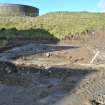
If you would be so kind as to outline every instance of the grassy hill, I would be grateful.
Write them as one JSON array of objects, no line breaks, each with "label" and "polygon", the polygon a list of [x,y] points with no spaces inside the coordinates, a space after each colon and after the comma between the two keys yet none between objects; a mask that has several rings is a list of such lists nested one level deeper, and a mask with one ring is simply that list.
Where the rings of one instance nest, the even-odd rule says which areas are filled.
[{"label": "grassy hill", "polygon": [[[6,37],[7,39],[16,38],[14,37],[19,37],[39,39],[52,39],[53,37],[58,39],[60,40],[65,38],[66,37],[80,36],[82,32],[83,33],[86,33],[84,32],[95,30],[97,28],[105,27],[105,14],[103,13],[95,13],[81,12],[77,13],[69,12],[55,12],[53,13],[49,13],[42,16],[36,17],[23,17],[13,16],[15,17],[9,16],[0,16],[0,29],[2,29],[0,32],[0,37]],[[6,30],[4,30],[5,27]]]}]

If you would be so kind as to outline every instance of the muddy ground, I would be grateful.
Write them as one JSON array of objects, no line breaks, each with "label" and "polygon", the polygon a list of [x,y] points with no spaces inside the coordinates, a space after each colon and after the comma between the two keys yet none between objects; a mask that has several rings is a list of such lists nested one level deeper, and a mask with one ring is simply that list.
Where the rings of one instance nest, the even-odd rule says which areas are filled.
[{"label": "muddy ground", "polygon": [[[29,42],[16,47],[1,51],[0,56],[0,105],[105,105],[105,71],[104,73],[105,67],[105,41],[104,37],[105,37],[102,30],[98,30],[93,33],[89,35],[82,39],[70,40],[62,41],[56,44],[51,44],[47,43],[42,44],[33,42]],[[95,59],[91,62],[97,52],[99,52]]]}]

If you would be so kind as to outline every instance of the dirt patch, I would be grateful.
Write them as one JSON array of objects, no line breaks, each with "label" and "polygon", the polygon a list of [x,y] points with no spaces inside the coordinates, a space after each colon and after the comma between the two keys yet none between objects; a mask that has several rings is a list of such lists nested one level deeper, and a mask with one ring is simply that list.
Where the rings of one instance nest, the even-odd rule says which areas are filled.
[{"label": "dirt patch", "polygon": [[[94,34],[91,33],[86,39],[82,40],[81,39],[77,40],[69,40],[65,42],[64,41],[60,42],[57,44],[41,44],[33,42],[29,42],[24,45],[13,48],[0,53],[0,104],[3,105],[104,105],[105,83],[105,71],[104,73],[105,67],[104,68],[105,62],[105,56],[104,52],[105,50],[104,46],[105,44],[105,40],[103,32],[103,30],[98,30],[93,33]],[[94,57],[97,51],[101,51],[98,55],[92,63],[91,65],[91,61]]]}]

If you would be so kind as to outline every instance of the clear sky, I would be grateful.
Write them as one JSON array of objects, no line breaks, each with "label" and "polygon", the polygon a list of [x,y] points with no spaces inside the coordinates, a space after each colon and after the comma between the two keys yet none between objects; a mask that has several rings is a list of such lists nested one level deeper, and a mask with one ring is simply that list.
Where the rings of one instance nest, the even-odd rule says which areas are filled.
[{"label": "clear sky", "polygon": [[93,12],[93,11],[97,12],[101,12],[105,10],[105,0],[0,0],[0,3],[8,3],[23,4],[30,5],[38,7],[40,10],[40,15],[43,14],[54,11],[89,11]]}]

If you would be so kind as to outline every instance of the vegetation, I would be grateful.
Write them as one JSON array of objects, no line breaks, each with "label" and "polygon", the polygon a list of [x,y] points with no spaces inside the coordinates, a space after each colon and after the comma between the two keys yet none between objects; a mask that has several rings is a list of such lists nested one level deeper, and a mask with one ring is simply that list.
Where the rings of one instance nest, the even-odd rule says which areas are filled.
[{"label": "vegetation", "polygon": [[[103,13],[95,13],[81,12],[77,13],[71,12],[55,12],[53,13],[49,13],[42,16],[36,17],[23,17],[13,16],[15,17],[10,16],[6,17],[7,16],[0,16],[0,29],[1,29],[0,33],[0,37],[4,37],[4,35],[7,39],[12,38],[19,37],[41,39],[51,39],[52,37],[62,40],[60,39],[64,39],[66,37],[76,36],[76,35],[80,36],[81,34],[81,33],[94,30],[97,28],[105,27],[105,14]],[[6,32],[5,30],[6,28]]]}]

